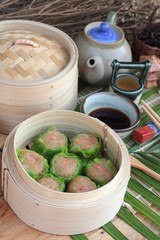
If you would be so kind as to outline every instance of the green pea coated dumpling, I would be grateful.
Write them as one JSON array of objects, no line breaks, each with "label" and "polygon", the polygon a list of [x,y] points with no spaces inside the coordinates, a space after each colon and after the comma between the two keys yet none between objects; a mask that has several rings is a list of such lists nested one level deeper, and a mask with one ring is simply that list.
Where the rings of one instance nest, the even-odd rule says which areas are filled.
[{"label": "green pea coated dumpling", "polygon": [[108,160],[104,158],[98,159],[100,158],[96,158],[94,159],[89,161],[86,166],[85,169],[85,175],[87,176],[98,185],[101,186],[102,186],[112,180],[115,175],[116,175],[117,171],[116,167],[115,166],[112,162],[113,161]]},{"label": "green pea coated dumpling", "polygon": [[69,152],[71,152],[75,154],[81,155],[86,158],[94,157],[99,156],[101,151],[102,145],[102,140],[100,136],[94,134],[86,133],[80,133],[73,137],[70,141]]},{"label": "green pea coated dumpling", "polygon": [[64,179],[60,178],[58,178],[49,173],[46,174],[42,176],[37,178],[36,180],[37,182],[45,187],[55,191],[59,191],[64,192],[65,188],[65,184]]},{"label": "green pea coated dumpling", "polygon": [[56,154],[60,152],[67,152],[68,150],[68,138],[62,133],[55,128],[57,127],[51,127],[46,131],[39,135],[35,140],[31,148],[34,151],[42,155],[49,160]]},{"label": "green pea coated dumpling", "polygon": [[79,176],[81,175],[77,176],[73,179],[70,182],[67,187],[67,192],[75,193],[86,192],[94,190],[97,188],[96,184],[89,178],[85,176]]},{"label": "green pea coated dumpling", "polygon": [[65,179],[65,182],[68,182],[73,178],[78,175],[82,173],[82,171],[83,167],[82,162],[76,155],[67,153],[58,153],[51,159],[50,164],[50,173],[57,177],[61,177]]},{"label": "green pea coated dumpling", "polygon": [[21,163],[23,167],[30,176],[34,178],[34,177],[43,175],[44,174],[48,171],[49,167],[47,159],[46,159],[41,155],[31,150],[27,149],[20,149],[20,148],[16,150],[16,151],[18,158]]}]

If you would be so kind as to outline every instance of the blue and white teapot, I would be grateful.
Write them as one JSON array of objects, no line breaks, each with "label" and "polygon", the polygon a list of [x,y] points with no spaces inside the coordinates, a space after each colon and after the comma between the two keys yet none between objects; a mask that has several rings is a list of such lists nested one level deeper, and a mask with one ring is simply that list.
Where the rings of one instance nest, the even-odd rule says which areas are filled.
[{"label": "blue and white teapot", "polygon": [[114,59],[121,61],[126,61],[128,62],[132,60],[132,56],[131,49],[128,43],[125,38],[124,33],[121,28],[115,25],[116,13],[111,11],[108,15],[107,22],[101,22],[99,21],[88,24],[85,28],[83,32],[78,35],[75,39],[75,42],[78,48],[79,54],[79,59],[78,63],[80,79],[87,83],[94,85],[103,86],[109,86],[110,81],[111,79],[112,69],[111,65]]}]

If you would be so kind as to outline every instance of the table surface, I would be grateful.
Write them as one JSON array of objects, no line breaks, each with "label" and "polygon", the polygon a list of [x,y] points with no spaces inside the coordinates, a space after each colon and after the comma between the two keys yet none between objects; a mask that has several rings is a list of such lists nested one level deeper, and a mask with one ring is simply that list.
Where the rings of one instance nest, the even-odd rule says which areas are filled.
[{"label": "table surface", "polygon": [[[68,240],[73,239],[72,236],[65,236],[53,235],[46,233],[41,232],[32,228],[28,226],[19,219],[12,210],[8,204],[4,199],[2,189],[0,183],[0,239],[5,240],[32,240],[36,239],[43,240],[45,239],[50,240]],[[119,216],[115,216],[112,222],[116,227],[118,229],[125,235],[127,239],[132,240],[142,240],[147,239],[129,225],[122,220]],[[102,227],[93,231],[84,234],[89,240],[108,240],[113,239]],[[137,211],[134,210],[132,213],[143,223],[150,229],[158,236],[160,237],[160,228],[154,223],[146,217]],[[160,216],[160,208],[150,203],[150,208]],[[0,149],[4,143],[7,136],[0,133]],[[160,103],[160,98],[156,97],[155,101]],[[88,89],[83,89],[84,92],[88,94]],[[0,164],[1,162],[2,152],[0,154]],[[160,198],[160,192],[157,191],[157,194]],[[154,104],[153,99],[149,100]],[[81,100],[82,96],[79,96],[79,100]],[[92,88],[92,93],[94,90]],[[1,181],[1,175],[0,178]]]}]

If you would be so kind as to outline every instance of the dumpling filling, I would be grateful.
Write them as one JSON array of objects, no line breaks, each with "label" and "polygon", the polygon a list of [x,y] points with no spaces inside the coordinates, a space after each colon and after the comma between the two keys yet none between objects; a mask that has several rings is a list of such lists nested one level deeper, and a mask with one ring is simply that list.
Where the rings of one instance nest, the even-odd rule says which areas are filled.
[{"label": "dumpling filling", "polygon": [[49,148],[58,148],[65,145],[66,143],[66,139],[63,134],[58,131],[48,131],[44,136],[43,138],[42,136],[42,139],[45,145]]},{"label": "dumpling filling", "polygon": [[82,172],[82,168],[83,168],[81,160],[76,156],[72,154],[65,154],[61,153],[56,155],[51,159],[50,166],[50,173],[58,177],[62,177],[67,181],[71,180],[74,177]]},{"label": "dumpling filling", "polygon": [[101,138],[99,136],[92,134],[81,133],[72,138],[71,141],[69,148],[69,151],[74,153],[77,154],[81,153],[83,157],[87,158],[99,155],[101,150]]},{"label": "dumpling filling", "polygon": [[68,149],[68,139],[65,135],[58,131],[57,131],[55,127],[52,127],[45,132],[39,135],[33,144],[31,148],[34,151],[42,155],[49,160],[56,154],[62,152],[66,152]]},{"label": "dumpling filling", "polygon": [[110,160],[106,160],[105,158],[101,159],[95,158],[95,159],[88,162],[86,166],[85,171],[86,176],[87,176],[97,184],[99,184],[101,186],[107,183],[112,180],[112,179],[115,175],[117,171],[114,165]]},{"label": "dumpling filling", "polygon": [[50,174],[47,174],[37,180],[37,182],[47,188],[52,189],[50,190],[60,191],[64,191],[65,189],[65,185],[64,180],[61,180],[57,178]]},{"label": "dumpling filling", "polygon": [[67,187],[67,192],[77,193],[82,192],[86,192],[91,191],[97,188],[96,184],[91,180],[88,177],[84,176],[78,176],[76,177],[70,181],[70,182]]}]

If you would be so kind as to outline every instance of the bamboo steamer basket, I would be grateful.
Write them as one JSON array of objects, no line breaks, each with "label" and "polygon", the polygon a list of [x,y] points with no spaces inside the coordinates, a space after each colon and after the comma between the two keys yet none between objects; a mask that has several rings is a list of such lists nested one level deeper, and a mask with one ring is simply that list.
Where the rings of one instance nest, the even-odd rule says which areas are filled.
[{"label": "bamboo steamer basket", "polygon": [[77,48],[74,42],[67,34],[56,28],[49,25],[34,21],[20,20],[8,20],[0,22],[0,103],[0,132],[8,134],[13,128],[26,119],[38,113],[45,111],[56,109],[65,110],[63,109],[74,110],[77,102],[78,76],[78,69],[77,65],[78,57],[78,53]]},{"label": "bamboo steamer basket", "polygon": [[[70,235],[84,233],[98,228],[110,221],[118,212],[122,204],[130,176],[130,164],[128,151],[125,145],[117,134],[110,128],[99,120],[78,112],[67,110],[54,110],[41,113],[31,117],[12,130],[5,143],[2,158],[2,175],[4,197],[12,209],[21,220],[28,225],[43,232],[62,235]],[[102,187],[92,191],[83,193],[75,193],[59,192],[48,189],[39,184],[28,175],[21,165],[16,154],[16,149],[20,147],[24,147],[33,141],[36,135],[47,129],[54,124],[61,131],[70,137],[74,136],[75,134],[84,132],[93,133],[98,133],[102,137],[105,150],[106,150],[108,158],[114,162],[118,169],[116,176],[107,184]]]}]

